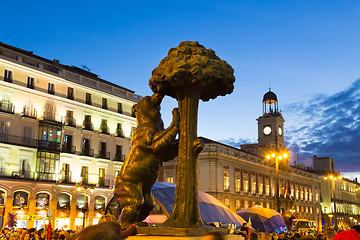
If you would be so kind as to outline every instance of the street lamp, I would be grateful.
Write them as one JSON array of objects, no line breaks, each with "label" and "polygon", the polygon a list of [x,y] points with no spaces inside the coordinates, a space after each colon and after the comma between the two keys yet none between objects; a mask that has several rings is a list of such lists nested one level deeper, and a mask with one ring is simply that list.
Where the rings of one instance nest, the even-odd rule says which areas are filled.
[{"label": "street lamp", "polygon": [[287,153],[274,152],[269,155],[266,156],[266,157],[269,161],[271,158],[275,159],[276,167],[276,192],[277,206],[277,210],[280,214],[280,200],[279,183],[279,161],[283,160],[281,159],[285,159],[289,156],[288,155]]},{"label": "street lamp", "polygon": [[[332,182],[332,188],[333,202],[334,212],[333,210],[334,218],[334,228],[336,231],[338,227],[337,222],[337,218],[336,214],[337,214],[336,210],[336,206],[335,183],[336,180],[341,180],[342,178],[342,176],[340,174],[336,173],[332,173],[328,176],[326,176],[325,175],[324,180],[331,180]],[[331,221],[332,214],[329,214],[330,219]]]},{"label": "street lamp", "polygon": [[76,189],[79,193],[83,188],[84,190],[84,204],[82,209],[81,210],[82,214],[83,212],[83,229],[85,226],[85,219],[86,219],[85,215],[88,209],[86,207],[86,193],[88,189],[92,194],[95,190],[94,185],[88,184],[82,184],[84,185],[80,185],[76,187]]}]

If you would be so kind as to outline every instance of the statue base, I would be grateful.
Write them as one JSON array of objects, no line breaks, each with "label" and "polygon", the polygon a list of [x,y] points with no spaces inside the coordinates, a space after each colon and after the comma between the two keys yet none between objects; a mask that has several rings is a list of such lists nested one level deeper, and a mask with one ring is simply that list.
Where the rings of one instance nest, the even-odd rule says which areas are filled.
[{"label": "statue base", "polygon": [[227,233],[227,229],[218,228],[210,227],[205,227],[183,228],[165,227],[162,226],[158,227],[138,227],[137,230],[137,236],[141,235],[142,236],[168,236],[183,237],[198,236],[202,236],[208,233],[216,231],[219,232],[223,233],[225,236]]},{"label": "statue base", "polygon": [[[141,235],[137,235],[135,236],[130,236],[126,239],[129,240],[202,240],[202,236],[189,236],[185,237],[177,236],[153,236]],[[245,240],[243,236],[239,235],[227,235],[223,237],[226,240]]]}]

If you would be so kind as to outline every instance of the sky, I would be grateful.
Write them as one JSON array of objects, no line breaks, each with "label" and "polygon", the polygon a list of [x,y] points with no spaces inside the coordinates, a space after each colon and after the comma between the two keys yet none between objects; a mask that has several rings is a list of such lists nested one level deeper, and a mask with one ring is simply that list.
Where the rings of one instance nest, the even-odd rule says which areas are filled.
[{"label": "sky", "polygon": [[[300,162],[311,164],[312,155],[334,157],[337,168],[353,177],[360,176],[359,95],[360,63],[360,1],[328,1],[324,0],[310,1],[211,1],[207,0],[177,1],[51,1],[6,1],[2,2],[2,30],[0,34],[0,41],[30,51],[37,55],[50,59],[58,59],[63,64],[80,67],[85,66],[104,79],[130,89],[143,96],[153,94],[147,84],[152,71],[167,54],[168,50],[185,40],[196,41],[208,48],[213,49],[220,58],[226,61],[234,68],[236,79],[234,93],[208,102],[201,102],[199,108],[198,135],[238,146],[242,143],[257,141],[257,119],[262,113],[262,96],[271,88],[278,96],[280,108],[285,119],[284,133],[288,147],[299,149]],[[171,110],[178,103],[169,97],[163,100],[162,113],[166,126],[171,120]]]}]

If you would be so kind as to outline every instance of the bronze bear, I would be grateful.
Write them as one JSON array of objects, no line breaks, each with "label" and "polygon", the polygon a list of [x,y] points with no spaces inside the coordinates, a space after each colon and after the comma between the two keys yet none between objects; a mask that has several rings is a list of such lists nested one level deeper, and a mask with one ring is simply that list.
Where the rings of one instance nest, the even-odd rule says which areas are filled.
[{"label": "bronze bear", "polygon": [[132,136],[131,144],[132,144],[130,152],[121,168],[115,182],[115,189],[114,193],[119,202],[122,209],[120,220],[121,227],[125,229],[131,224],[143,221],[150,213],[154,206],[153,198],[151,192],[152,187],[158,177],[158,173],[163,163],[173,159],[177,156],[178,147],[175,138],[179,131],[179,116],[178,109],[174,108],[172,112],[173,116],[173,120],[170,126],[166,130],[164,128],[160,112],[160,106],[163,96],[158,94],[152,94],[154,95],[145,97],[140,101],[134,105],[133,109],[136,113],[137,127]]}]

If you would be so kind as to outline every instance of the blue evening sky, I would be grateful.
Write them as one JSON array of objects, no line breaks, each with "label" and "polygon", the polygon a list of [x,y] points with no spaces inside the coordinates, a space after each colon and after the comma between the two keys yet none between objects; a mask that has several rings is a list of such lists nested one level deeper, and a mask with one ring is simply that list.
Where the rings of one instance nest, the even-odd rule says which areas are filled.
[{"label": "blue evening sky", "polygon": [[[170,48],[178,46],[181,41],[187,40],[198,41],[207,48],[212,48],[219,57],[227,61],[235,70],[236,83],[233,94],[200,104],[198,135],[217,140],[226,140],[236,143],[257,141],[257,119],[262,113],[261,101],[270,84],[273,91],[278,95],[279,103],[285,119],[285,133],[290,146],[298,145],[304,154],[302,161],[308,161],[312,154],[334,157],[338,167],[343,171],[353,171],[346,159],[338,152],[342,150],[329,146],[337,146],[337,142],[344,142],[347,151],[352,153],[354,163],[358,163],[360,159],[359,155],[360,136],[354,132],[352,138],[341,140],[339,136],[329,136],[325,134],[337,130],[341,136],[344,132],[341,119],[334,120],[338,115],[329,115],[323,119],[320,113],[327,109],[331,112],[333,108],[347,113],[352,112],[350,125],[346,125],[348,130],[355,130],[359,124],[357,101],[359,94],[349,95],[352,88],[359,92],[360,64],[360,1],[254,1],[73,1],[2,1],[0,41],[23,49],[32,51],[36,54],[51,59],[59,59],[61,63],[80,67],[84,64],[93,72],[107,80],[131,89],[142,96],[151,94],[148,84],[151,72],[166,55]],[[171,109],[177,102],[168,98],[164,102],[162,110],[165,124],[170,123]],[[316,119],[318,130],[329,129],[324,134],[314,131],[302,131],[304,126],[310,128]],[[315,102],[319,104],[310,111],[307,107]],[[338,94],[344,97],[340,99],[336,102]],[[355,170],[360,171],[360,163]],[[329,99],[336,99],[331,104]],[[351,99],[354,104],[348,104]],[[331,125],[335,121],[339,124]]]}]

